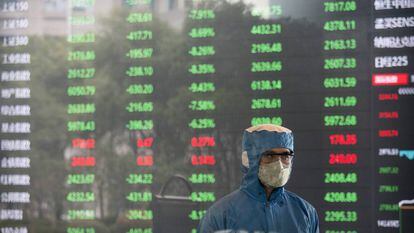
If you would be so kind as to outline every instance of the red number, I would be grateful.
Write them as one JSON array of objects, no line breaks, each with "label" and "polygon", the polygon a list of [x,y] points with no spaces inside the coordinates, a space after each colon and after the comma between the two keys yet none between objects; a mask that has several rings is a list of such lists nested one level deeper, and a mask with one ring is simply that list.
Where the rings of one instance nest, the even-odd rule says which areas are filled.
[{"label": "red number", "polygon": [[147,138],[143,138],[137,139],[137,147],[139,148],[148,147],[146,148],[152,147],[154,139],[153,137],[149,137]]},{"label": "red number", "polygon": [[152,166],[153,164],[153,156],[151,155],[147,155],[145,156],[138,156],[136,160],[137,165],[140,166]]},{"label": "red number", "polygon": [[329,136],[330,144],[333,145],[355,145],[357,142],[357,135],[355,134],[334,134]]},{"label": "red number", "polygon": [[72,140],[72,146],[73,148],[90,149],[94,149],[95,147],[95,139],[91,138],[85,139],[79,138],[75,138],[73,139]]},{"label": "red number", "polygon": [[191,139],[191,143],[192,147],[211,147],[215,146],[215,139],[214,137],[202,136],[200,137],[194,137]]},{"label": "red number", "polygon": [[82,157],[76,156],[71,158],[71,167],[91,167],[95,166],[96,162],[95,157],[87,156],[89,157]]},{"label": "red number", "polygon": [[215,165],[216,161],[214,156],[210,155],[202,155],[196,156],[198,155],[192,155],[191,160],[192,165]]}]

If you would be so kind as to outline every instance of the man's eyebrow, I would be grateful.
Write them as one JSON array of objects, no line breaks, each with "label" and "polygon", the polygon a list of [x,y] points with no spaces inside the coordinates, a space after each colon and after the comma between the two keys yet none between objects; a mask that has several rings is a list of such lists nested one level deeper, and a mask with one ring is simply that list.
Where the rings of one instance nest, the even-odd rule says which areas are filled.
[{"label": "man's eyebrow", "polygon": [[290,152],[292,151],[275,152],[270,150],[268,151],[263,152],[263,155],[289,155],[294,154]]}]

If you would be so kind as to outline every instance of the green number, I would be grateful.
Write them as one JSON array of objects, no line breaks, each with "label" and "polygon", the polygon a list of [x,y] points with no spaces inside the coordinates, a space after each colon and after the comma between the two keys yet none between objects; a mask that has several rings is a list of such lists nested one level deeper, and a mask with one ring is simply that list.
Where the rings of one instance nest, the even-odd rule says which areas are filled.
[{"label": "green number", "polygon": [[70,3],[72,7],[79,7],[83,8],[88,7],[93,7],[95,4],[95,0],[71,0]]},{"label": "green number", "polygon": [[189,36],[193,38],[201,38],[214,37],[215,35],[215,33],[214,28],[210,27],[204,27],[200,28],[192,28],[190,32],[189,31]]},{"label": "green number", "polygon": [[67,128],[69,132],[78,131],[94,131],[95,129],[95,121],[68,121],[67,124]]},{"label": "green number", "polygon": [[193,56],[210,56],[215,54],[215,51],[214,46],[192,46],[188,53]]},{"label": "green number", "polygon": [[336,203],[353,202],[357,202],[358,198],[358,196],[356,192],[327,192],[324,197],[325,202]]},{"label": "green number", "polygon": [[201,82],[199,83],[191,83],[189,87],[189,90],[192,92],[211,92],[215,91],[215,86],[213,82]]},{"label": "green number", "polygon": [[93,210],[68,210],[68,211],[67,215],[69,220],[94,220],[95,218],[95,211]]},{"label": "green number", "polygon": [[152,201],[152,193],[150,192],[130,192],[126,197],[126,199],[132,202],[148,202]]},{"label": "green number", "polygon": [[93,192],[69,192],[66,197],[67,201],[72,202],[91,202],[95,201],[95,197]]},{"label": "green number", "polygon": [[191,121],[188,126],[191,128],[196,129],[202,129],[211,128],[215,128],[215,123],[214,119],[210,118],[202,118],[200,119],[195,119],[191,120]]},{"label": "green number", "polygon": [[95,108],[95,104],[93,103],[85,103],[87,104],[82,103],[80,104],[68,104],[67,111],[68,114],[87,114],[94,113],[96,109]]},{"label": "green number", "polygon": [[347,12],[356,11],[357,7],[356,2],[354,1],[336,1],[334,2],[324,2],[324,11],[327,12]]},{"label": "green number", "polygon": [[346,31],[355,30],[356,28],[356,21],[354,20],[331,20],[333,21],[329,21],[325,22],[324,26],[324,30],[327,31]]},{"label": "green number", "polygon": [[67,92],[68,96],[92,96],[94,95],[96,90],[95,86],[70,86],[67,88]]},{"label": "green number", "polygon": [[153,233],[152,228],[130,228],[127,233]]},{"label": "green number", "polygon": [[215,177],[216,176],[212,173],[200,173],[196,174],[192,174],[189,178],[189,181],[194,184],[214,184],[216,180]]},{"label": "green number", "polygon": [[126,90],[129,94],[152,94],[154,90],[154,88],[152,84],[130,84]]},{"label": "green number", "polygon": [[132,59],[136,59],[151,58],[153,53],[153,48],[141,48],[137,49],[130,49],[126,55],[126,56],[131,58]]},{"label": "green number", "polygon": [[153,218],[153,214],[152,210],[128,210],[126,216],[128,220],[152,220]]},{"label": "green number", "polygon": [[251,109],[274,109],[281,108],[281,99],[279,98],[268,99],[266,98],[261,98],[257,99],[252,99],[251,105]]},{"label": "green number", "polygon": [[398,174],[399,172],[399,167],[392,167],[389,166],[385,167],[379,167],[378,172],[380,174]]},{"label": "green number", "polygon": [[357,117],[354,115],[328,115],[324,117],[325,126],[353,126],[357,125]]},{"label": "green number", "polygon": [[70,16],[68,20],[70,25],[78,26],[85,25],[91,25],[95,23],[95,17],[93,16]]},{"label": "green number", "polygon": [[196,20],[200,20],[213,19],[215,18],[215,14],[213,10],[209,9],[193,9],[189,11],[189,13],[188,17],[191,19]]},{"label": "green number", "polygon": [[336,40],[325,40],[324,43],[324,50],[355,50],[357,46],[356,45],[356,40],[354,39],[338,39]]},{"label": "green number", "polygon": [[91,43],[95,42],[95,34],[93,33],[87,33],[83,34],[78,34],[70,35],[67,37],[67,41],[70,43]]},{"label": "green number", "polygon": [[282,125],[283,121],[281,117],[253,117],[251,120],[251,125],[254,126],[262,124],[271,124]]},{"label": "green number", "polygon": [[251,52],[252,54],[263,53],[280,53],[282,50],[282,44],[280,43],[257,43],[255,44],[251,44]]},{"label": "green number", "polygon": [[95,52],[92,50],[88,50],[90,51],[70,51],[68,54],[67,60],[70,61],[88,61],[95,60]]},{"label": "green number", "polygon": [[80,69],[68,69],[67,78],[70,79],[89,79],[94,78],[95,72],[95,68],[84,68]]},{"label": "green number", "polygon": [[152,174],[129,174],[126,180],[128,184],[152,184],[153,176]]},{"label": "green number", "polygon": [[328,222],[356,222],[358,219],[357,212],[355,211],[325,211],[325,221]]},{"label": "green number", "polygon": [[214,202],[216,200],[214,192],[192,192],[190,196],[190,199],[194,202]]},{"label": "green number", "polygon": [[95,176],[94,174],[69,174],[67,178],[67,182],[66,183],[70,185],[79,184],[93,184]]},{"label": "green number", "polygon": [[258,25],[253,25],[251,29],[251,34],[258,35],[269,35],[281,33],[282,28],[281,25],[281,24],[262,24]]},{"label": "green number", "polygon": [[152,112],[153,110],[153,102],[129,102],[126,108],[127,111],[130,112]]},{"label": "green number", "polygon": [[152,20],[152,13],[146,12],[144,13],[130,13],[126,19],[127,22],[130,23],[140,23],[151,22]]},{"label": "green number", "polygon": [[95,233],[95,229],[91,227],[68,227],[66,233]]},{"label": "green number", "polygon": [[251,72],[277,72],[282,70],[282,62],[280,61],[266,61],[262,62],[252,62],[251,65]]},{"label": "green number", "polygon": [[352,107],[356,106],[357,102],[357,98],[354,96],[348,96],[344,97],[325,97],[324,107]]},{"label": "green number", "polygon": [[132,130],[152,130],[154,125],[152,120],[129,120],[128,124],[126,126],[127,129]]},{"label": "green number", "polygon": [[190,68],[187,70],[192,74],[214,74],[215,72],[215,68],[214,64],[192,64]]},{"label": "green number", "polygon": [[333,58],[329,59],[325,59],[324,62],[324,68],[325,70],[340,69],[355,69],[357,66],[357,62],[355,58]]},{"label": "green number", "polygon": [[[152,3],[152,0],[125,0],[125,3],[129,5],[129,6],[144,5],[148,5]],[[130,233],[132,233],[131,231]],[[140,231],[139,233],[141,233]]]},{"label": "green number", "polygon": [[192,100],[189,105],[189,109],[197,111],[214,110],[215,110],[215,105],[214,101],[210,100]]},{"label": "green number", "polygon": [[327,88],[351,88],[356,87],[357,81],[358,80],[354,77],[345,77],[341,78],[325,78],[324,81],[324,87]]},{"label": "green number", "polygon": [[146,30],[139,30],[137,31],[133,31],[128,34],[126,38],[129,40],[135,41],[136,40],[151,40],[152,38],[152,31]]},{"label": "green number", "polygon": [[193,220],[201,220],[206,213],[206,210],[192,210],[190,214],[189,213],[189,218]]},{"label": "green number", "polygon": [[256,80],[251,82],[251,89],[255,91],[256,90],[280,90],[282,87],[282,81],[280,80]]},{"label": "green number", "polygon": [[135,77],[148,76],[152,76],[154,73],[153,67],[151,66],[132,66],[134,67],[129,67],[127,71],[126,70],[126,75],[130,77]]},{"label": "green number", "polygon": [[358,179],[358,178],[357,174],[353,172],[349,173],[346,173],[339,172],[335,173],[325,173],[325,178],[324,182],[327,183],[357,183]]}]

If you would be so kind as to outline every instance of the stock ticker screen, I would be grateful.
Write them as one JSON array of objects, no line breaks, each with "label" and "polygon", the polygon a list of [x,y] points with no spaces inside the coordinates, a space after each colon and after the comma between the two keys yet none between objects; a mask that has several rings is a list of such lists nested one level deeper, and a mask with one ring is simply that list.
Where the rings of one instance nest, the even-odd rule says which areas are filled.
[{"label": "stock ticker screen", "polygon": [[286,188],[307,200],[317,209],[322,233],[363,233],[414,232],[414,0],[408,0],[260,0],[252,1],[198,0],[0,0],[0,87],[1,91],[0,174],[0,233],[159,233],[163,232],[196,233],[198,223],[213,203],[239,186],[241,179],[241,139],[243,130],[251,126],[265,123],[280,124],[291,129],[295,137],[295,154],[292,174]]}]

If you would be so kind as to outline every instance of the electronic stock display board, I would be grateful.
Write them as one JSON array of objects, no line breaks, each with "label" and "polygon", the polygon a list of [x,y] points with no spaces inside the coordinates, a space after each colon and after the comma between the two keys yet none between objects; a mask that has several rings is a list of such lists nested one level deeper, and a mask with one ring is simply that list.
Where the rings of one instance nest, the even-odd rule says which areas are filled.
[{"label": "electronic stock display board", "polygon": [[224,195],[239,187],[241,177],[241,138],[244,128],[263,123],[281,124],[293,130],[295,138],[295,155],[292,175],[286,187],[309,201],[317,209],[322,233],[413,232],[414,162],[414,0],[328,0],[306,1],[265,0],[249,1],[188,0],[0,0],[0,91],[1,123],[0,141],[0,233],[55,232],[80,233],[120,232],[131,233],[183,232],[194,233],[207,208]]}]

